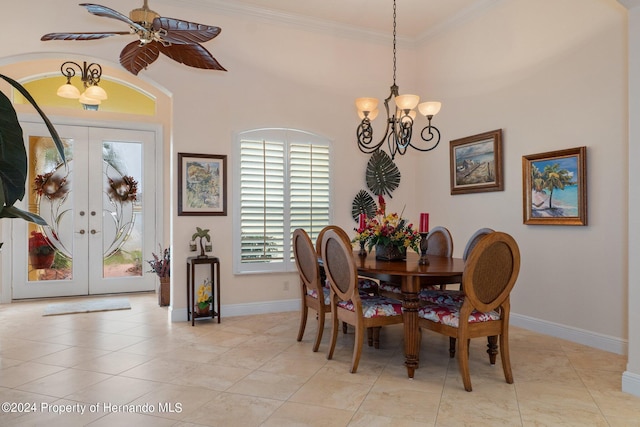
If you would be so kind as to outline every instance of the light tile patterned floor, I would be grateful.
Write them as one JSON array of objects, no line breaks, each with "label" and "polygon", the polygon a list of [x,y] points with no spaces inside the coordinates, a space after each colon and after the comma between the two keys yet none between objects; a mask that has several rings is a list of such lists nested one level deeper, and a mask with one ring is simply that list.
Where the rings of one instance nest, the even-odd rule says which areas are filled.
[{"label": "light tile patterned floor", "polygon": [[640,398],[621,393],[620,385],[627,358],[516,328],[511,330],[511,350],[515,384],[506,385],[500,365],[489,366],[483,339],[473,340],[469,355],[473,393],[463,391],[456,360],[448,357],[448,339],[428,332],[423,333],[421,364],[413,380],[407,379],[402,357],[402,325],[383,328],[380,349],[365,347],[357,374],[348,374],[354,333],[340,334],[334,360],[326,360],[329,325],[318,353],[311,352],[315,324],[312,312],[303,342],[296,342],[299,314],[293,312],[222,319],[221,325],[207,320],[191,327],[190,323],[167,323],[167,308],[158,307],[155,294],[128,295],[132,310],[41,317],[48,300],[0,305],[0,402],[12,402],[9,413],[4,405],[0,414],[1,426],[227,426],[524,426],[640,426]]}]

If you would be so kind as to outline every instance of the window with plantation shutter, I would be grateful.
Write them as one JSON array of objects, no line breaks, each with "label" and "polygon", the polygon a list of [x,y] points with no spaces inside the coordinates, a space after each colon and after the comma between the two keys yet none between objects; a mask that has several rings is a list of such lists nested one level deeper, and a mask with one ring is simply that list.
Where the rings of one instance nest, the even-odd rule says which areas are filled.
[{"label": "window with plantation shutter", "polygon": [[314,242],[322,228],[331,223],[330,146],[327,140],[307,132],[287,129],[261,129],[240,133],[237,140],[236,173],[234,199],[237,214],[234,218],[235,233],[234,266],[237,273],[249,272],[292,271],[296,269],[291,246],[292,233],[297,228],[304,228]]}]

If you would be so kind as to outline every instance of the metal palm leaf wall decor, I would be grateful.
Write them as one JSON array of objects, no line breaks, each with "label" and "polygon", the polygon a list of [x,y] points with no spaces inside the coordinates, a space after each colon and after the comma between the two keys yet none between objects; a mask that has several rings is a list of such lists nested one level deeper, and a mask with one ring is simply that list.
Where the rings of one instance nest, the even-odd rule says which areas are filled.
[{"label": "metal palm leaf wall decor", "polygon": [[369,189],[376,195],[387,195],[392,198],[391,192],[395,190],[399,185],[401,177],[400,171],[387,153],[381,150],[377,150],[372,155],[368,163],[366,171],[366,182]]},{"label": "metal palm leaf wall decor", "polygon": [[364,213],[369,218],[375,216],[377,208],[377,206],[374,200],[369,193],[364,190],[360,190],[353,200],[351,213],[354,220],[358,221],[360,213]]}]

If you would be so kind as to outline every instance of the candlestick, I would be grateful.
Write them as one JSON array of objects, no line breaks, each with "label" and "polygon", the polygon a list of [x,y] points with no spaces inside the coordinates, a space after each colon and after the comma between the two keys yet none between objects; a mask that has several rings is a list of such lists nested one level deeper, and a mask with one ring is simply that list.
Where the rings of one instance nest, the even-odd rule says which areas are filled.
[{"label": "candlestick", "polygon": [[364,240],[360,240],[360,250],[358,254],[358,255],[362,257],[366,257],[367,256],[367,252],[365,248],[365,242]]},{"label": "candlestick", "polygon": [[427,213],[421,213],[420,216],[420,226],[419,231],[422,233],[428,233],[429,229],[429,214]]},{"label": "candlestick", "polygon": [[419,265],[428,265],[429,261],[427,257],[428,241],[427,242],[428,232],[420,232],[421,239],[420,242],[421,256],[419,260]]},{"label": "candlestick", "polygon": [[367,217],[365,213],[360,213],[359,216],[359,230],[363,230],[366,226],[366,219]]}]

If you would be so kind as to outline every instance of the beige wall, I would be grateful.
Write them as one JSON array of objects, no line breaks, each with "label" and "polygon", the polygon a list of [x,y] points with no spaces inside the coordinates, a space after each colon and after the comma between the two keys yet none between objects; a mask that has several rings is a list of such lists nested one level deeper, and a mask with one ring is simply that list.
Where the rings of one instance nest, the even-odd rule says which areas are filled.
[{"label": "beige wall", "polygon": [[[402,173],[402,184],[389,201],[389,208],[400,211],[406,204],[406,214],[416,220],[420,211],[430,211],[432,224],[449,226],[456,243],[455,252],[460,256],[467,238],[479,227],[487,226],[513,233],[521,246],[523,265],[513,298],[514,321],[539,329],[552,328],[571,334],[583,333],[610,343],[613,351],[624,351],[627,338],[627,160],[626,11],[614,0],[514,0],[496,2],[461,24],[429,37],[417,47],[399,43],[397,82],[402,92],[411,91],[443,101],[443,110],[434,120],[444,136],[439,149],[427,154],[413,152],[397,161]],[[392,80],[390,42],[334,29],[302,27],[223,11],[193,10],[160,0],[153,7],[165,15],[221,26],[222,35],[205,45],[229,72],[194,71],[162,57],[139,76],[169,90],[174,100],[166,140],[173,168],[179,151],[229,155],[229,167],[233,167],[233,137],[236,132],[259,127],[293,127],[317,133],[332,139],[335,156],[335,223],[349,229],[354,226],[349,217],[352,198],[364,185],[364,171],[368,157],[358,151],[353,140],[357,123],[353,101],[358,96],[386,97]],[[589,227],[529,226],[522,225],[522,155],[586,145],[588,149]],[[295,300],[298,296],[296,275],[233,276],[231,253],[233,207],[229,199],[228,217],[177,217],[175,207],[166,210],[166,219],[170,219],[175,262],[173,273],[175,318],[185,309],[184,282],[187,244],[196,226],[212,229],[214,251],[222,260],[223,304],[229,307]],[[39,42],[45,32],[67,30],[83,31],[120,29],[119,22],[91,16],[74,1],[34,0],[28,11],[14,2],[3,6],[4,20],[0,35],[22,34],[15,43],[0,43],[0,58],[19,54],[57,51],[89,55],[115,62],[128,36],[90,42]],[[450,196],[448,141],[497,128],[504,129],[504,192]],[[131,9],[130,1],[110,0],[109,6],[122,12]],[[69,11],[69,16],[54,20],[46,19],[55,11]],[[176,197],[174,184],[166,190]]]}]

